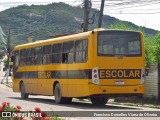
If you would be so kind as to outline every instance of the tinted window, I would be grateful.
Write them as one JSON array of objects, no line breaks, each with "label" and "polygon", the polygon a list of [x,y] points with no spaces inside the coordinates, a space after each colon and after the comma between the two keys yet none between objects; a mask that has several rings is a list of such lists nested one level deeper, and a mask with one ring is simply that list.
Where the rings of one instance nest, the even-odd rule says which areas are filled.
[{"label": "tinted window", "polygon": [[114,55],[118,55],[131,56],[141,55],[141,45],[140,34],[137,32],[121,31],[107,31],[103,32],[99,32],[98,37],[98,55],[108,55],[110,56]]},{"label": "tinted window", "polygon": [[20,49],[20,66],[25,66],[26,64],[26,49],[22,49],[21,51]]},{"label": "tinted window", "polygon": [[72,42],[65,42],[63,45],[62,59],[62,63],[73,63],[74,59],[74,41],[70,41]]},{"label": "tinted window", "polygon": [[50,64],[51,62],[51,45],[46,45],[48,46],[44,46],[43,49],[43,64]]},{"label": "tinted window", "polygon": [[43,47],[39,46],[35,48],[35,52],[34,61],[35,65],[38,65],[42,63],[42,48]]},{"label": "tinted window", "polygon": [[87,51],[88,41],[86,40],[79,40],[75,41],[75,62],[83,62],[87,61]]},{"label": "tinted window", "polygon": [[52,47],[52,63],[61,63],[61,48],[62,44],[61,43],[59,44],[54,44]]},{"label": "tinted window", "polygon": [[26,65],[29,66],[34,64],[34,49],[33,48],[28,48],[30,49],[27,49],[26,54],[27,58],[26,56]]},{"label": "tinted window", "polygon": [[19,51],[15,51],[14,54],[14,65],[13,72],[15,73],[17,71],[19,64]]}]

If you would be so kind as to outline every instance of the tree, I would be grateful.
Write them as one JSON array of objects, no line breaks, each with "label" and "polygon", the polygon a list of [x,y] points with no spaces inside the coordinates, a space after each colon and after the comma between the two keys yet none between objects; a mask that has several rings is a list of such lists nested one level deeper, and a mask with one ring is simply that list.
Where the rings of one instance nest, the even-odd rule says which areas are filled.
[{"label": "tree", "polygon": [[160,33],[159,31],[155,37],[155,53],[156,59],[158,62],[159,64],[160,62]]},{"label": "tree", "polygon": [[154,37],[152,36],[145,36],[145,54],[146,58],[145,56],[146,60],[146,65],[147,69],[150,65],[151,64],[157,63],[156,62],[155,58],[156,60],[155,55],[155,44]]},{"label": "tree", "polygon": [[[0,40],[2,40],[2,42],[0,42],[1,44],[3,44],[3,46],[6,51],[8,49],[6,48],[6,40],[5,40],[5,37],[6,35],[4,33],[1,26],[0,26]],[[4,55],[4,51],[2,50],[2,48],[0,49],[0,59]],[[2,47],[2,46],[1,47]]]},{"label": "tree", "polygon": [[137,30],[131,26],[130,26],[126,23],[118,21],[114,22],[116,23],[110,25],[109,28],[112,29],[116,29],[129,30]]}]

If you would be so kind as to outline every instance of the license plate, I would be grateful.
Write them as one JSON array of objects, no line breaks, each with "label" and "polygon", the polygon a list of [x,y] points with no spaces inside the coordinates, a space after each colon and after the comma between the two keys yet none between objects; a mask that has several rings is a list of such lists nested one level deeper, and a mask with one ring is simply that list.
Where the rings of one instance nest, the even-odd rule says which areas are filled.
[{"label": "license plate", "polygon": [[118,85],[124,85],[124,81],[116,81],[115,84]]}]

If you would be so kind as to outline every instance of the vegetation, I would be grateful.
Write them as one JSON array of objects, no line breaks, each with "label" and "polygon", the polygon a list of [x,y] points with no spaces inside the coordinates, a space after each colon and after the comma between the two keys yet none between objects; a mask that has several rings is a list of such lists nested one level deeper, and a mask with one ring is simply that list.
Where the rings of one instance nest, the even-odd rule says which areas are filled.
[{"label": "vegetation", "polygon": [[6,58],[3,59],[4,64],[4,68],[7,68],[7,65],[8,59]]},{"label": "vegetation", "polygon": [[[27,117],[28,119],[37,120],[61,120],[61,118],[57,117],[47,117],[47,114],[45,112],[41,111],[42,110],[38,107],[36,107],[35,106],[34,111],[28,111],[28,112],[26,115],[26,112],[21,111],[22,109],[22,107],[18,105],[14,107],[15,106],[11,106],[9,102],[3,102],[1,106],[0,107],[0,116],[3,116],[1,115],[4,111],[6,112],[8,111],[11,112],[15,113],[10,116],[12,117],[0,117],[0,120],[27,120]],[[28,113],[30,113],[29,116],[31,116],[31,118],[28,118]],[[20,113],[22,114],[17,114]]]},{"label": "vegetation", "polygon": [[0,58],[1,60],[3,55],[4,57],[4,53],[1,49],[0,52]]}]

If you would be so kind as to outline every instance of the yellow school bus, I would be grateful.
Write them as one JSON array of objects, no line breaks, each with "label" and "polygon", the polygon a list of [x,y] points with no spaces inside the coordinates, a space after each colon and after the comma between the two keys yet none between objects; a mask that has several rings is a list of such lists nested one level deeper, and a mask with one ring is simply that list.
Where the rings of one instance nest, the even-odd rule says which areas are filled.
[{"label": "yellow school bus", "polygon": [[145,62],[144,45],[143,36],[141,32],[134,31],[116,30],[95,29],[92,31],[64,36],[35,42],[16,46],[14,49],[13,76],[13,92],[21,92],[21,98],[24,99],[28,98],[29,95],[46,95],[55,96],[55,103],[68,103],[72,101],[72,98],[90,98],[93,105],[104,105],[107,103],[109,96],[141,96],[144,94]]}]

